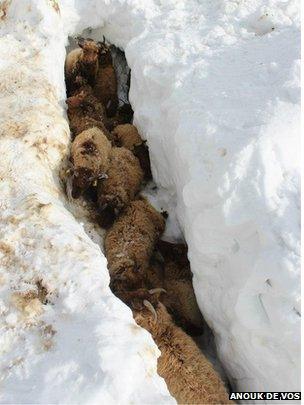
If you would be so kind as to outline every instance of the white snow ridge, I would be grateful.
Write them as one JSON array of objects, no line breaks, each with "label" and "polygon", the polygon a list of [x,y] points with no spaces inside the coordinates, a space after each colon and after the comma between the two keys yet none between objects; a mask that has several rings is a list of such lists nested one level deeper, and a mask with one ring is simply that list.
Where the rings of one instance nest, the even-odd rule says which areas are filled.
[{"label": "white snow ridge", "polygon": [[[300,391],[299,154],[299,51],[300,37],[299,6],[296,0],[98,0],[1,0],[0,5],[0,112],[0,208],[0,323],[0,403],[155,404],[176,403],[156,369],[159,352],[150,335],[135,324],[130,309],[114,296],[108,287],[109,277],[102,249],[103,234],[86,216],[82,203],[76,208],[70,207],[59,179],[60,169],[69,152],[70,137],[65,108],[64,61],[69,38],[91,27],[100,40],[104,34],[108,41],[124,50],[131,73],[130,101],[134,110],[134,122],[149,145],[154,181],[164,192],[188,244],[195,292],[201,311],[215,335],[218,354],[235,391]],[[51,298],[43,302],[45,289]]]}]

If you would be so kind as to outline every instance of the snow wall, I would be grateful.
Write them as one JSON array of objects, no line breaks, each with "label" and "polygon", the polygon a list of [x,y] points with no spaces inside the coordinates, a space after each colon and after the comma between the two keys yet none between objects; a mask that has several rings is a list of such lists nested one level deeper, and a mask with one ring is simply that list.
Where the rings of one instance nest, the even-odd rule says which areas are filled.
[{"label": "snow wall", "polygon": [[[167,190],[188,244],[196,295],[202,312],[215,334],[219,355],[235,389],[246,391],[291,391],[300,389],[299,177],[299,6],[297,1],[255,0],[248,2],[232,0],[195,1],[157,0],[26,0],[7,0],[0,3],[0,47],[5,58],[0,63],[1,177],[0,312],[3,332],[1,336],[2,402],[145,403],[174,403],[162,379],[156,375],[157,349],[149,335],[134,324],[130,310],[110,293],[105,259],[99,246],[88,237],[90,225],[78,221],[70,211],[57,175],[69,149],[69,133],[65,112],[65,93],[63,68],[68,35],[74,35],[89,27],[99,28],[109,41],[124,49],[132,71],[130,97],[135,113],[135,124],[149,144],[155,182]],[[35,300],[21,304],[18,292],[35,289],[39,280],[53,293],[48,305],[41,305]],[[96,241],[103,238],[91,227]]]}]

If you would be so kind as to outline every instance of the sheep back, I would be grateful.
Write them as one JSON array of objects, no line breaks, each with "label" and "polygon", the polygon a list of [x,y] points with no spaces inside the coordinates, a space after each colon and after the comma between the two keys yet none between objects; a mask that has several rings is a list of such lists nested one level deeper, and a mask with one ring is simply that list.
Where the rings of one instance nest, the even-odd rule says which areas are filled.
[{"label": "sheep back", "polygon": [[100,208],[104,208],[108,205],[120,211],[132,201],[139,190],[143,177],[143,173],[137,158],[126,148],[121,148],[113,147],[111,151],[108,173],[107,172],[108,178],[104,180],[100,180],[98,183],[97,196],[98,194],[98,204]]}]

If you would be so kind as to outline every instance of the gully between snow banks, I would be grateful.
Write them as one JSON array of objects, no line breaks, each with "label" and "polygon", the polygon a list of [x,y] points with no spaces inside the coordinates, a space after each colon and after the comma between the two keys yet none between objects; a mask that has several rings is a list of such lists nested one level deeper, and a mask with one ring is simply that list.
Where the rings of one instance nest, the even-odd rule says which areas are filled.
[{"label": "gully between snow banks", "polygon": [[[299,109],[298,73],[299,15],[296,0],[285,3],[279,1],[255,0],[247,4],[235,2],[116,1],[30,1],[21,3],[14,0],[1,2],[1,48],[6,57],[1,63],[1,148],[3,160],[1,167],[1,297],[0,314],[5,332],[2,336],[2,402],[104,402],[166,403],[172,401],[163,381],[156,374],[156,349],[147,333],[134,325],[130,311],[111,294],[104,256],[87,235],[87,230],[97,242],[104,236],[86,219],[81,203],[73,216],[58,179],[60,168],[69,148],[69,130],[64,114],[65,87],[63,70],[67,37],[82,32],[86,27],[97,28],[113,43],[125,49],[127,60],[132,72],[130,101],[135,112],[134,121],[140,132],[148,141],[154,178],[158,184],[166,189],[166,197],[176,208],[177,216],[188,244],[195,292],[201,310],[215,334],[219,353],[233,383],[240,390],[266,391],[299,390],[299,327],[300,323],[298,253],[299,206],[297,125]],[[13,292],[32,292],[29,307],[13,299]],[[46,303],[39,291],[38,285],[54,293]],[[74,220],[77,215],[82,219],[82,224]],[[125,361],[129,368],[120,367]]]}]

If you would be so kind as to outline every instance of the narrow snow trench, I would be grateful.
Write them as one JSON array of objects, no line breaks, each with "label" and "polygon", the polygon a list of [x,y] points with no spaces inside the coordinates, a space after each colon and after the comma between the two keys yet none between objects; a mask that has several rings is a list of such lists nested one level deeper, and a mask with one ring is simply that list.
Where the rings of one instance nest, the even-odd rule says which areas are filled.
[{"label": "narrow snow trench", "polygon": [[[91,239],[100,246],[108,260],[112,292],[132,309],[136,322],[150,332],[161,352],[158,367],[159,374],[164,378],[172,395],[179,403],[184,401],[196,403],[197,398],[203,398],[210,403],[215,403],[226,395],[224,387],[229,388],[229,382],[217,357],[213,333],[203,318],[198,306],[192,284],[192,274],[187,256],[187,246],[175,213],[176,200],[166,189],[157,187],[150,175],[149,162],[141,149],[139,155],[132,149],[144,172],[144,177],[140,189],[131,200],[143,202],[153,209],[153,215],[159,215],[166,224],[164,229],[150,243],[148,277],[148,291],[145,284],[137,284],[132,280],[136,288],[122,291],[126,282],[131,282],[125,267],[123,269],[123,277],[119,278],[118,285],[123,287],[117,287],[117,280],[111,272],[111,246],[107,248],[115,239],[124,241],[114,253],[115,257],[127,255],[128,247],[137,243],[135,230],[138,212],[134,214],[134,207],[126,205],[123,209],[109,208],[101,209],[99,193],[105,178],[108,182],[112,159],[110,151],[110,169],[103,178],[96,178],[84,191],[75,190],[74,178],[77,170],[73,155],[73,147],[82,132],[78,131],[73,137],[70,160],[62,172],[62,178],[66,184],[67,193],[69,197],[69,208],[77,220],[83,224],[86,232]],[[132,124],[132,112],[128,97],[132,76],[123,51],[107,43],[102,38],[98,38],[91,29],[82,33],[81,38],[93,38],[102,42],[109,48],[117,81],[118,112],[116,115],[108,113],[111,107],[109,103],[104,106],[108,120],[106,130],[110,132],[109,138],[113,149],[126,149],[116,140],[116,129],[125,124]],[[191,396],[183,386],[182,390],[175,385],[187,383],[188,379],[178,381],[176,374],[189,366],[193,368],[193,377],[197,380],[198,386],[197,390],[201,392],[200,378],[210,391],[204,396]],[[77,91],[88,86],[87,82],[79,84],[75,95],[70,90],[67,102],[71,118],[75,101],[78,108],[88,109],[88,115],[92,116],[92,110],[97,107],[82,99],[79,104],[77,99],[79,93],[82,97],[83,90]],[[172,368],[175,350],[177,357],[190,364],[181,365],[179,369]],[[92,155],[92,144],[90,139],[80,153],[83,156]],[[129,210],[131,217],[130,234],[126,237],[123,225],[128,219]],[[71,38],[67,53],[78,49],[77,39]],[[79,123],[70,120],[72,134]],[[203,364],[202,369],[195,367],[200,363],[198,356],[202,358]],[[139,240],[139,244],[145,245],[145,240]],[[205,382],[207,373],[211,381]],[[193,353],[186,352],[193,347]],[[122,110],[123,121],[119,115]],[[168,351],[172,352],[169,357]]]}]

